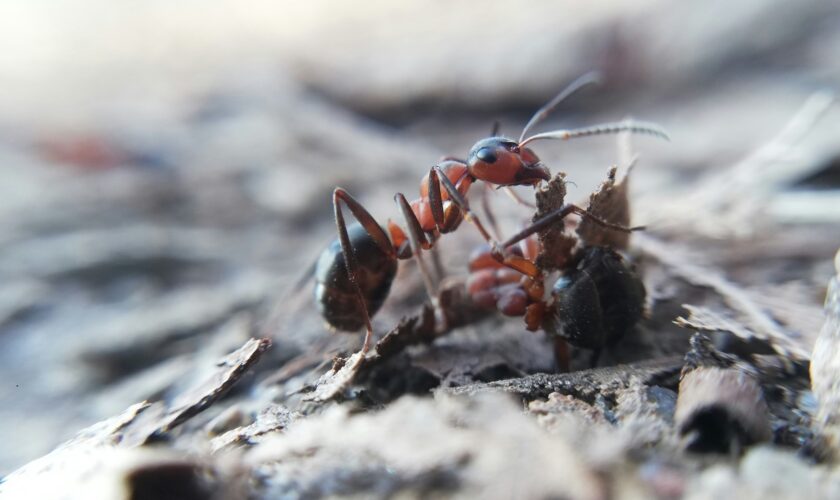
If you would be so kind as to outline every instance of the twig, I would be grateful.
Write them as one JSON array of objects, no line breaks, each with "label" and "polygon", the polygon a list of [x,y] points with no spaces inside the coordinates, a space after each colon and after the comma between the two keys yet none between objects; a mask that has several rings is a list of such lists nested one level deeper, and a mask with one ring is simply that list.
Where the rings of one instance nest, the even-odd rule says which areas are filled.
[{"label": "twig", "polygon": [[[688,224],[697,232],[718,236],[734,233],[743,234],[754,230],[755,224],[750,222],[766,204],[766,198],[776,192],[793,178],[801,176],[810,168],[814,168],[817,162],[803,151],[799,144],[834,102],[834,95],[827,91],[819,91],[811,95],[775,137],[729,168],[711,173],[695,184],[691,192],[679,197],[671,203],[658,198],[653,205],[646,205],[645,214],[653,218],[658,214],[668,214],[668,220],[656,221],[662,225],[683,228]],[[701,217],[696,216],[698,207],[702,207],[705,215]]]}]

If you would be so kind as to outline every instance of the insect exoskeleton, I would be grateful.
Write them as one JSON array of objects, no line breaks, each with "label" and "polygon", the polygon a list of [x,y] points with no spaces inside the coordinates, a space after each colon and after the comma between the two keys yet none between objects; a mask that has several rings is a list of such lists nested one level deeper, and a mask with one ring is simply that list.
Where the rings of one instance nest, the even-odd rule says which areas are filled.
[{"label": "insect exoskeleton", "polygon": [[543,317],[542,328],[548,333],[565,339],[574,345],[595,350],[613,344],[626,334],[642,317],[646,292],[644,285],[632,266],[617,252],[607,247],[591,246],[581,250],[577,265],[568,271],[555,282],[551,291],[551,298]]},{"label": "insect exoskeleton", "polygon": [[[315,277],[315,297],[319,311],[328,324],[335,329],[346,331],[356,331],[364,327],[364,320],[359,313],[358,299],[354,288],[348,276],[345,260],[341,248],[340,242],[337,238],[322,252],[316,264]],[[398,267],[397,260],[384,252],[360,224],[352,224],[346,228],[351,244],[355,250],[358,264],[358,283],[370,315],[376,314],[388,295]]]}]

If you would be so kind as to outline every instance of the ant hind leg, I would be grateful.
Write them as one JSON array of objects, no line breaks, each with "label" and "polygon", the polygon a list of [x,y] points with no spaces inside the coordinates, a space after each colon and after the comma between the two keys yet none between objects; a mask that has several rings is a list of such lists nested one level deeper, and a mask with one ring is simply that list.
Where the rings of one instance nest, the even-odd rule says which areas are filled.
[{"label": "ant hind leg", "polygon": [[370,316],[365,299],[359,284],[359,272],[360,266],[348,235],[347,226],[341,206],[346,206],[374,241],[383,251],[389,257],[396,259],[396,253],[387,235],[369,212],[354,198],[342,188],[335,188],[333,196],[334,213],[340,244],[345,261],[348,276],[356,293],[362,313],[366,330],[362,352],[367,353],[372,343],[373,331]]}]

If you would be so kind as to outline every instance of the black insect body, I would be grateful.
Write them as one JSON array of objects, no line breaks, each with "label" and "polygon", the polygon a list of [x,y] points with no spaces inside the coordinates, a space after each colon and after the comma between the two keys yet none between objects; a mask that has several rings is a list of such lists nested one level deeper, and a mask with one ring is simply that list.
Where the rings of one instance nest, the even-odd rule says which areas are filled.
[{"label": "black insect body", "polygon": [[614,344],[630,330],[642,317],[646,292],[642,282],[633,269],[621,255],[607,247],[593,246],[582,249],[578,265],[555,282],[552,291],[553,302],[549,304],[543,318],[542,327],[549,334],[558,336],[577,346],[595,350]]},{"label": "black insect body", "polygon": [[[320,313],[330,326],[339,330],[352,331],[365,327],[364,319],[358,313],[359,307],[356,291],[348,276],[344,257],[339,240],[335,239],[321,254],[317,262],[315,272],[315,298]],[[351,224],[347,229],[350,242],[356,253],[358,284],[365,301],[368,311],[372,315],[381,307],[389,292],[397,270],[397,261],[383,252],[363,227],[359,224]]]}]

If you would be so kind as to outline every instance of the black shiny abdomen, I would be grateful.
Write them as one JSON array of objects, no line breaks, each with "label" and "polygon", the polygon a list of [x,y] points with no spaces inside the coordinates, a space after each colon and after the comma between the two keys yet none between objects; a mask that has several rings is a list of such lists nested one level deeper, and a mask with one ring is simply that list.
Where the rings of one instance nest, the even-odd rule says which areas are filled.
[{"label": "black shiny abdomen", "polygon": [[645,287],[633,270],[618,253],[606,247],[591,246],[583,249],[578,265],[555,283],[552,293],[554,301],[543,321],[544,331],[564,338],[572,344],[583,348],[598,349],[615,342],[635,326],[642,315],[645,296]]},{"label": "black shiny abdomen", "polygon": [[[364,319],[351,282],[347,273],[339,239],[337,237],[321,254],[317,262],[315,272],[315,297],[318,308],[322,316],[334,328],[346,331],[356,331],[364,326]],[[395,257],[391,257],[378,247],[360,224],[356,223],[347,227],[348,235],[359,265],[359,284],[367,305],[368,313],[372,316],[378,311],[388,294],[397,269],[397,261]]]}]

